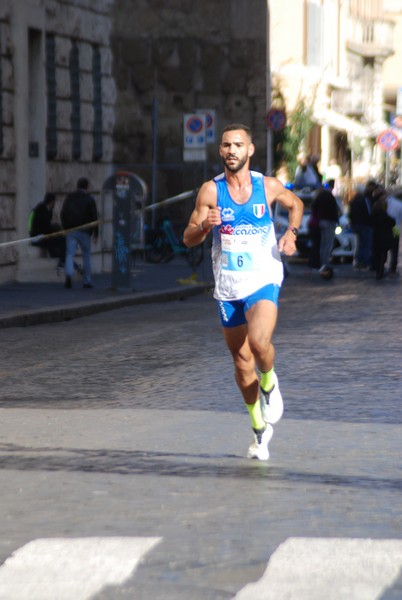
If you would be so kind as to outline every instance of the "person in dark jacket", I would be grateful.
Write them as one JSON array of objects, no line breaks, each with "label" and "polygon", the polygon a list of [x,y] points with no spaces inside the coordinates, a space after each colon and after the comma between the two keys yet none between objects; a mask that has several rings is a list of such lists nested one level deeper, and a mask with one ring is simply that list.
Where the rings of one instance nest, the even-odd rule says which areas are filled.
[{"label": "person in dark jacket", "polygon": [[309,237],[311,241],[310,253],[309,254],[309,265],[311,269],[317,270],[321,267],[320,256],[320,246],[321,238],[319,216],[318,209],[313,200],[311,208],[311,212],[308,224]]},{"label": "person in dark jacket", "polygon": [[[91,263],[91,237],[96,241],[98,236],[98,214],[95,200],[88,192],[89,186],[89,182],[87,178],[80,178],[77,183],[77,189],[66,196],[61,212],[61,218],[64,229],[74,229],[66,235],[65,285],[66,288],[72,288],[72,279],[74,268],[74,258],[79,246],[80,247],[83,259],[83,288],[92,288]],[[89,223],[88,227],[82,227]]]},{"label": "person in dark jacket", "polygon": [[[29,222],[29,235],[34,238],[41,235],[54,234],[61,230],[61,226],[53,221],[53,213],[55,205],[55,194],[49,192],[45,194],[43,201],[39,202],[31,212]],[[41,239],[33,240],[32,245],[44,248],[52,258],[58,258],[58,266],[63,267],[65,262],[66,246],[66,241],[63,235]]]},{"label": "person in dark jacket", "polygon": [[383,193],[375,202],[373,206],[372,216],[373,236],[373,246],[374,264],[376,272],[376,279],[379,280],[384,277],[384,269],[388,254],[393,246],[394,240],[394,229],[396,222],[387,212],[387,204],[386,193]]},{"label": "person in dark jacket", "polygon": [[331,254],[333,246],[335,234],[335,229],[339,219],[339,208],[332,192],[335,184],[334,180],[329,180],[319,191],[312,205],[312,212],[317,215],[320,232],[320,268],[324,270],[330,263]]},{"label": "person in dark jacket", "polygon": [[356,269],[369,270],[372,263],[371,257],[372,253],[372,239],[373,235],[372,216],[373,195],[380,186],[373,180],[369,180],[366,185],[364,191],[356,194],[350,203],[349,214],[349,219],[351,224],[352,230],[356,235],[357,240],[356,251],[354,259],[354,265]]}]

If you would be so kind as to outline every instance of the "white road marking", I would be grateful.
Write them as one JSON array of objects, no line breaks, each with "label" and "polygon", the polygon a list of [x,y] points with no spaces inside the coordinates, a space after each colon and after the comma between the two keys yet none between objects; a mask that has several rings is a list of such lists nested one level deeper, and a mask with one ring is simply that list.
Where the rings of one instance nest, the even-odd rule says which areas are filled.
[{"label": "white road marking", "polygon": [[87,600],[108,585],[119,585],[131,577],[141,558],[163,538],[103,537],[92,538],[65,538],[37,539],[25,545],[10,556],[0,568],[0,600]]},{"label": "white road marking", "polygon": [[343,538],[289,538],[273,553],[263,576],[258,582],[246,585],[236,596],[234,600],[324,600],[379,600],[387,590],[391,590],[397,581],[399,587],[402,570],[402,540],[347,539]]}]

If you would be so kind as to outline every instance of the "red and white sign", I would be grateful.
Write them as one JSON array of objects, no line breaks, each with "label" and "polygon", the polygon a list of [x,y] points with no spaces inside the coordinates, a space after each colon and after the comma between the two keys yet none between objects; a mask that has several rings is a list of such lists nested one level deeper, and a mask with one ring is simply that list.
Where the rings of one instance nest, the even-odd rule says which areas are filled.
[{"label": "red and white sign", "polygon": [[183,145],[183,160],[186,162],[191,162],[206,161],[206,118],[204,114],[197,114],[185,114],[183,118],[183,132],[184,136]]},{"label": "red and white sign", "polygon": [[215,128],[216,118],[216,111],[212,109],[201,109],[197,110],[197,114],[203,114],[205,117],[205,122],[206,132],[205,130],[206,138],[206,143],[215,143],[215,132],[216,126]]},{"label": "red and white sign", "polygon": [[201,114],[184,114],[184,148],[196,148],[200,149],[205,148],[206,137],[205,133],[206,131],[206,122],[205,115]]},{"label": "red and white sign", "polygon": [[399,140],[397,135],[391,128],[380,133],[377,138],[377,142],[383,151],[389,152],[395,150],[399,147]]}]

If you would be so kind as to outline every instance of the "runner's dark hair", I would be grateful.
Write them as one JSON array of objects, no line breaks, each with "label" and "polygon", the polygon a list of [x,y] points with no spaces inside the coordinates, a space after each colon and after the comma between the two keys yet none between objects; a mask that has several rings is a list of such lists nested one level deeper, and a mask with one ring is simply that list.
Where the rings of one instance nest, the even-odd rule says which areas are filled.
[{"label": "runner's dark hair", "polygon": [[251,129],[247,125],[240,123],[232,123],[225,126],[222,131],[222,134],[229,131],[241,130],[245,131],[250,138],[251,141],[252,139],[252,133]]}]

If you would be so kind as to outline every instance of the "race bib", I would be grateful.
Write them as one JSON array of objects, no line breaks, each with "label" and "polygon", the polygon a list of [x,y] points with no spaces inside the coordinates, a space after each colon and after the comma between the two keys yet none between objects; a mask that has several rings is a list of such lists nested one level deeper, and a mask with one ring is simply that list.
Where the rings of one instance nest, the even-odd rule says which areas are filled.
[{"label": "race bib", "polygon": [[222,261],[222,269],[229,271],[252,271],[257,269],[257,258],[261,250],[261,237],[259,234],[255,235],[235,235],[221,234]]}]

